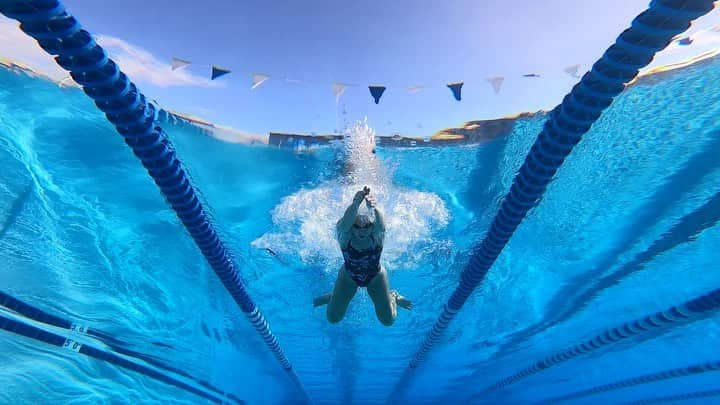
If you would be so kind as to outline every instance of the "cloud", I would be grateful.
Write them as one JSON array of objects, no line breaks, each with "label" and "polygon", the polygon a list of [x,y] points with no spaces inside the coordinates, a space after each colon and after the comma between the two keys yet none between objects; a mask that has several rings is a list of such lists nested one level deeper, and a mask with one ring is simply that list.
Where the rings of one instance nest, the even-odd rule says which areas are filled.
[{"label": "cloud", "polygon": [[679,38],[682,38],[688,36],[692,39],[692,43],[689,45],[680,45],[676,40],[662,52],[669,53],[681,53],[689,48],[704,49],[708,48],[713,49],[720,47],[720,32],[716,32],[710,29],[706,29],[687,35],[680,35]]},{"label": "cloud", "polygon": [[[224,83],[212,81],[208,78],[196,75],[184,70],[173,71],[169,62],[163,62],[146,50],[114,37],[100,35],[96,37],[97,42],[104,47],[110,56],[128,76],[132,80],[140,84],[147,84],[162,87],[182,86],[191,87],[222,87]],[[19,30],[17,22],[0,16],[0,56],[22,64],[57,81],[61,80],[69,76],[67,72],[56,64],[53,57],[40,48],[35,40]]]},{"label": "cloud", "polygon": [[[657,54],[653,61],[647,68],[654,68],[660,66],[681,62],[706,53],[720,49],[720,32],[716,32],[709,29],[704,29],[692,33],[688,33],[680,35],[666,48]],[[692,43],[688,45],[679,45],[677,39],[685,37],[688,36],[692,39]]]},{"label": "cloud", "polygon": [[68,76],[68,73],[56,64],[52,56],[48,55],[45,51],[41,49],[35,40],[28,36],[19,29],[19,22],[0,16],[0,56],[22,64],[37,72],[48,76],[52,79],[58,81]]},{"label": "cloud", "polygon": [[118,38],[102,35],[97,35],[96,40],[107,51],[110,56],[133,81],[150,84],[160,87],[185,86],[206,87],[220,87],[224,85],[220,82],[212,81],[208,78],[195,75],[185,70],[171,70],[171,64],[160,60],[144,49]]}]

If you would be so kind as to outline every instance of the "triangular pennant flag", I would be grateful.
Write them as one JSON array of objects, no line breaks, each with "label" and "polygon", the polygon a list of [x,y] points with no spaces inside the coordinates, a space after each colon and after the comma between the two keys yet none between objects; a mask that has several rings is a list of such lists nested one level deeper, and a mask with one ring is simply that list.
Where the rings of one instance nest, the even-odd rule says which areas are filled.
[{"label": "triangular pennant flag", "polygon": [[693,39],[690,37],[685,37],[678,40],[677,39],[677,44],[682,46],[689,45],[693,42]]},{"label": "triangular pennant flag", "polygon": [[375,103],[375,104],[379,104],[379,101],[386,88],[385,86],[372,86],[372,84],[369,88],[371,94],[374,99]]},{"label": "triangular pennant flag", "polygon": [[345,92],[346,86],[345,84],[341,83],[333,83],[332,86],[332,90],[336,97],[336,103],[339,103],[340,98],[343,94]]},{"label": "triangular pennant flag", "polygon": [[174,57],[172,59],[171,65],[171,69],[174,70],[182,68],[192,63],[189,61]]},{"label": "triangular pennant flag", "polygon": [[73,78],[69,76],[64,78],[58,82],[58,86],[62,88],[71,86],[74,82],[75,83]]},{"label": "triangular pennant flag", "polygon": [[540,76],[540,75],[535,73],[532,73],[528,74],[524,74],[523,77],[532,78],[539,78]]},{"label": "triangular pennant flag", "polygon": [[494,91],[497,95],[500,91],[502,84],[504,80],[504,77],[496,76],[498,77],[493,77],[485,79],[493,86]]},{"label": "triangular pennant flag", "polygon": [[464,82],[460,81],[462,82],[455,82],[447,84],[447,86],[452,91],[454,98],[458,101],[462,100],[461,99],[461,90],[464,83]]},{"label": "triangular pennant flag", "polygon": [[577,65],[573,65],[568,67],[564,69],[564,72],[575,78],[579,78],[578,71],[580,67],[580,66],[578,63]]},{"label": "triangular pennant flag", "polygon": [[231,72],[231,71],[226,69],[215,66],[212,66],[212,69],[211,80],[213,80],[219,77],[227,74]]},{"label": "triangular pennant flag", "polygon": [[420,91],[424,88],[424,86],[414,85],[408,87],[408,92],[412,94],[416,93]]},{"label": "triangular pennant flag", "polygon": [[253,74],[252,79],[252,85],[251,90],[255,89],[261,85],[266,81],[268,80],[270,76],[269,75],[261,74]]}]

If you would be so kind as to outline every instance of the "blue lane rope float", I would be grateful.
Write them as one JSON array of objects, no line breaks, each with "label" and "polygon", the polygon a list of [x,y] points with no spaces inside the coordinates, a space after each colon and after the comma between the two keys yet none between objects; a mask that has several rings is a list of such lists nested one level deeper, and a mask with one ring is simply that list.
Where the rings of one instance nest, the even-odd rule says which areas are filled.
[{"label": "blue lane rope float", "polygon": [[123,343],[108,334],[98,330],[84,327],[65,319],[51,314],[38,308],[28,304],[4,292],[0,291],[0,306],[4,307],[29,318],[46,324],[65,329],[76,330],[80,328],[83,333],[102,339],[107,344],[112,344]]},{"label": "blue lane rope float", "polygon": [[45,51],[56,56],[55,60],[60,66],[69,71],[71,76],[96,103],[141,161],[225,287],[247,317],[306,400],[311,401],[258,307],[251,299],[242,281],[236,263],[212,224],[180,162],[171,143],[161,128],[155,123],[156,109],[108,56],[92,37],[58,0],[0,0],[0,13],[19,21],[21,30],[35,39]]},{"label": "blue lane rope float", "polygon": [[400,392],[413,370],[420,365],[471,294],[485,276],[527,213],[543,195],[548,184],[567,156],[617,95],[624,90],[626,84],[637,76],[639,69],[649,64],[657,52],[665,48],[676,36],[689,28],[691,21],[713,10],[713,0],[653,0],[648,9],[636,17],[629,28],[619,35],[616,41],[593,66],[555,109],[549,115],[544,127],[528,154],[483,241],[473,249],[469,262],[463,270],[460,282],[443,308],[438,318],[391,393],[391,398]]},{"label": "blue lane rope float", "polygon": [[712,314],[720,309],[720,288],[679,305],[671,307],[665,310],[609,329],[591,339],[548,357],[520,371],[493,384],[483,391],[481,395],[516,383],[521,380],[564,362],[600,349],[626,341],[631,338],[640,338],[650,337],[659,332],[665,331],[672,327],[701,319]]},{"label": "blue lane rope float", "polygon": [[541,403],[546,404],[553,404],[599,394],[620,389],[671,379],[676,378],[696,375],[708,372],[720,371],[720,361],[713,361],[687,367],[672,369],[613,382],[608,384],[601,385],[546,400]]},{"label": "blue lane rope float", "polygon": [[[545,314],[541,320],[517,333],[497,350],[496,356],[511,351],[526,339],[569,319],[576,313],[584,309],[592,299],[602,294],[605,289],[610,288],[622,282],[622,280],[646,269],[647,265],[656,257],[682,244],[694,241],[701,232],[714,226],[720,222],[720,190],[698,208],[676,220],[670,228],[664,231],[660,237],[651,243],[647,249],[638,253],[631,259],[612,272],[607,272],[627,246],[635,246],[639,233],[618,244],[616,249],[609,253],[604,253],[605,259],[585,274],[607,274],[594,280],[590,283],[586,282],[582,289],[576,284],[568,284],[557,292],[552,300],[547,304]],[[718,161],[713,166],[720,166],[720,162],[715,157],[720,146],[720,136],[717,136],[717,146],[706,150],[700,155],[706,155],[703,159]],[[671,191],[676,193],[676,188],[667,188],[661,193],[656,193],[646,201],[656,202],[664,200],[675,201],[667,196]],[[646,216],[654,207],[636,215],[633,227]],[[688,185],[688,179],[679,180]],[[637,227],[645,229],[645,225]],[[624,238],[630,234],[625,232]]]},{"label": "blue lane rope float", "polygon": [[0,313],[0,329],[55,346],[92,357],[138,373],[176,387],[190,393],[197,395],[215,403],[229,403],[228,398],[239,404],[244,404],[244,401],[231,394],[212,392],[198,388],[168,374],[159,371],[153,368],[123,357],[65,337],[58,334],[11,318]]},{"label": "blue lane rope float", "polygon": [[[77,323],[49,313],[41,309],[26,303],[6,293],[0,291],[0,306],[27,318],[48,325],[96,338],[115,352],[131,357],[134,357],[163,370],[177,374],[187,378],[220,395],[232,395],[221,390],[206,381],[196,378],[181,370],[171,367],[152,357],[139,352],[122,347],[123,341],[115,338],[106,333],[79,323]],[[170,347],[168,344],[162,344],[165,346]]]}]

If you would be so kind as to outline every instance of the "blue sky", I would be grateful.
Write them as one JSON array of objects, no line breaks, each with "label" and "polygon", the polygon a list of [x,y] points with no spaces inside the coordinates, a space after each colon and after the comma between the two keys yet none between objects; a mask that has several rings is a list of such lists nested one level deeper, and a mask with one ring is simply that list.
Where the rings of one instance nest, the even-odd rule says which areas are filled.
[{"label": "blue sky", "polygon": [[[66,7],[94,34],[147,96],[168,108],[252,133],[283,131],[328,133],[341,126],[343,120],[353,121],[366,116],[380,134],[400,133],[423,137],[443,128],[462,125],[466,120],[494,118],[518,112],[552,108],[577,80],[562,71],[565,67],[579,63],[583,74],[649,1],[643,0],[574,1],[570,0],[447,0],[354,0],[210,1],[168,0],[129,0],[114,2],[91,0],[65,0]],[[675,61],[720,47],[720,33],[702,33],[691,46],[670,48],[659,62]],[[28,55],[32,45],[22,44],[0,30],[0,55],[42,64],[42,56]],[[720,23],[717,9],[697,23],[690,32],[701,31]],[[389,86],[379,105],[374,104],[367,88],[370,83]],[[463,101],[455,102],[445,83],[464,80]],[[171,72],[168,64],[174,55],[194,62],[182,71]],[[212,63],[234,72],[213,82],[208,81]],[[331,89],[331,82],[351,83],[338,105]],[[266,73],[272,77],[258,89],[250,90],[252,73]],[[485,79],[494,76],[506,77],[501,92],[496,95]],[[411,85],[425,85],[426,89],[411,95],[406,88]],[[522,78],[527,73],[539,73],[541,78]],[[303,81],[299,83],[286,83],[285,78]]]}]

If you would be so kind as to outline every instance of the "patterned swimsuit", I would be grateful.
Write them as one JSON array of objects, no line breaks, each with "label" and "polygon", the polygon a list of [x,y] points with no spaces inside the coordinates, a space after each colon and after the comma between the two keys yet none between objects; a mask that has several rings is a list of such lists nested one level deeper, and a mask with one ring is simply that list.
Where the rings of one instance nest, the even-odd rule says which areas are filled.
[{"label": "patterned swimsuit", "polygon": [[346,247],[342,251],[346,270],[351,278],[355,281],[358,286],[365,287],[369,284],[373,277],[381,271],[380,258],[383,248],[381,244],[376,243],[373,238],[373,246],[367,249],[359,250],[355,248],[348,242]]}]

